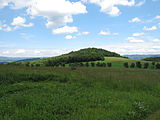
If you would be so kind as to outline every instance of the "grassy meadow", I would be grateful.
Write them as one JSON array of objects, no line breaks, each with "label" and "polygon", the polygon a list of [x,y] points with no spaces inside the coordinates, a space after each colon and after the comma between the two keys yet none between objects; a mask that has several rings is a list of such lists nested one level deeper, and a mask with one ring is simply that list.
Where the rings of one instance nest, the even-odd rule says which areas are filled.
[{"label": "grassy meadow", "polygon": [[29,67],[10,65],[0,65],[0,120],[159,120],[160,118],[159,114],[160,108],[160,70],[142,69],[109,68],[97,67],[77,67],[74,71],[69,67]]},{"label": "grassy meadow", "polygon": [[112,63],[113,66],[111,67],[120,68],[124,68],[124,65],[122,65],[126,62],[130,63],[129,64],[138,62],[139,61],[143,64],[145,63],[149,63],[151,67],[151,63],[153,62],[147,61],[139,60],[135,60],[127,58],[119,57],[105,57],[105,60],[103,61],[95,61],[98,62],[103,62],[108,63]]}]

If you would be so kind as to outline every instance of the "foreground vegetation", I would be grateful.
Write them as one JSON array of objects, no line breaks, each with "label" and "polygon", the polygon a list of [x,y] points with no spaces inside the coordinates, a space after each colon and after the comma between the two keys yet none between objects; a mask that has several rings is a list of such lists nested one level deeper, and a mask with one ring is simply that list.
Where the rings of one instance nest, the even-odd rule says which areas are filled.
[{"label": "foreground vegetation", "polygon": [[160,118],[157,113],[160,109],[160,80],[159,76],[160,72],[159,70],[139,69],[133,69],[94,67],[79,67],[73,70],[69,67],[54,67],[29,67],[9,65],[0,65],[0,119],[5,120],[145,120],[143,119],[152,120],[159,120]]}]

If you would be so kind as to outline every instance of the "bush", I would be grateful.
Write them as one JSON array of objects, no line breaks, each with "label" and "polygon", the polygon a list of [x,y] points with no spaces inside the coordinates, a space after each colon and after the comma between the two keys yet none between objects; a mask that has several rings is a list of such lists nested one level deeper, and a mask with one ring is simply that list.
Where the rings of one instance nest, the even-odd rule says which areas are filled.
[{"label": "bush", "polygon": [[160,63],[157,63],[156,65],[156,69],[160,69]]},{"label": "bush", "polygon": [[80,63],[80,66],[83,67],[85,65],[82,63]]},{"label": "bush", "polygon": [[28,62],[24,65],[28,67],[30,66],[30,63]]},{"label": "bush", "polygon": [[149,106],[146,105],[142,102],[137,101],[135,102],[134,102],[132,106],[133,110],[128,112],[128,116],[127,120],[143,120],[145,118],[147,118],[145,117],[149,114],[150,110],[149,112]]},{"label": "bush", "polygon": [[38,64],[35,64],[36,67],[40,67],[40,64],[36,63]]},{"label": "bush", "polygon": [[149,67],[149,63],[144,63],[144,69],[147,69]]},{"label": "bush", "polygon": [[100,62],[97,62],[96,65],[98,67],[102,66],[101,65]]},{"label": "bush", "polygon": [[65,64],[63,62],[62,67],[65,67]]},{"label": "bush", "polygon": [[87,61],[85,64],[86,67],[89,67],[89,63]]},{"label": "bush", "polygon": [[152,65],[155,66],[155,62],[152,62]]},{"label": "bush", "polygon": [[108,67],[112,67],[112,63],[107,63],[107,65]]},{"label": "bush", "polygon": [[135,68],[135,63],[131,63],[130,68]]},{"label": "bush", "polygon": [[129,66],[128,62],[126,62],[123,64],[125,68],[129,68]]},{"label": "bush", "polygon": [[95,63],[93,62],[91,62],[91,66],[94,67],[95,67]]},{"label": "bush", "polygon": [[141,62],[136,62],[136,67],[138,68],[142,68],[142,66]]},{"label": "bush", "polygon": [[102,63],[102,67],[106,67],[107,66],[106,63]]}]

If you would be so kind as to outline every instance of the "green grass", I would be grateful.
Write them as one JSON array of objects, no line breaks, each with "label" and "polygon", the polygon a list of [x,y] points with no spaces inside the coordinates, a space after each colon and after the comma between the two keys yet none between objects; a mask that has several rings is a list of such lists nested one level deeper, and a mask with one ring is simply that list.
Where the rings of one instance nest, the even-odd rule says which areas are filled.
[{"label": "green grass", "polygon": [[143,64],[145,63],[149,63],[151,68],[151,63],[153,62],[140,60],[135,60],[126,58],[118,57],[105,57],[105,60],[103,61],[92,61],[95,63],[99,62],[102,63],[100,62],[108,63],[112,63],[112,67],[117,68],[124,68],[123,64],[126,62],[130,63],[129,64],[130,66],[131,63],[135,63],[139,61]]},{"label": "green grass", "polygon": [[89,67],[90,68],[82,67],[75,69],[77,70],[72,70],[68,67],[64,68],[42,67],[29,67],[6,65],[0,65],[0,120],[143,120],[149,118],[148,120],[156,120],[157,115],[151,118],[153,114],[160,110],[160,76],[159,78],[160,71],[156,70],[130,69],[115,68],[111,68]]}]

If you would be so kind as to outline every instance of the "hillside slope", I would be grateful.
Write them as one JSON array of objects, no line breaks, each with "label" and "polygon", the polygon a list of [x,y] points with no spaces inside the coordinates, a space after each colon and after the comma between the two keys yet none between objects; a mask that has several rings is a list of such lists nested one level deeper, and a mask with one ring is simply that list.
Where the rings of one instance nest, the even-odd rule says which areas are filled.
[{"label": "hillside slope", "polygon": [[91,48],[85,48],[87,49],[83,49],[76,51],[73,52],[73,51],[67,54],[59,55],[61,56],[47,58],[36,61],[33,61],[33,63],[37,63],[38,62],[44,64],[53,65],[60,64],[64,63],[63,64],[71,63],[80,62],[97,61],[100,60],[104,60],[104,57],[121,57],[120,55],[114,52],[111,52],[103,49]]}]

